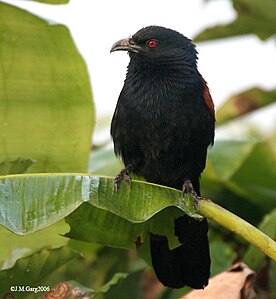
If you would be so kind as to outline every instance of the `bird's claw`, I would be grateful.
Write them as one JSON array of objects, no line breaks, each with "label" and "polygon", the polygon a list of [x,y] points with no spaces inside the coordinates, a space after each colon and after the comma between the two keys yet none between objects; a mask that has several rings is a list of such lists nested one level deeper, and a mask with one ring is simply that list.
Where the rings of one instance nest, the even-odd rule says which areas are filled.
[{"label": "bird's claw", "polygon": [[191,195],[194,201],[193,204],[194,204],[194,208],[195,208],[197,212],[199,209],[198,200],[199,202],[198,196],[194,189],[191,181],[190,180],[186,180],[183,185],[182,190],[183,192]]},{"label": "bird's claw", "polygon": [[128,183],[130,184],[131,182],[131,177],[129,175],[130,171],[131,173],[132,166],[130,165],[121,170],[119,174],[115,177],[114,182],[114,187],[116,192],[118,191],[120,182],[123,180],[124,180]]},{"label": "bird's claw", "polygon": [[117,192],[119,188],[119,185],[122,180],[124,180],[128,183],[131,183],[131,179],[129,175],[124,173],[122,174],[121,175],[121,171],[115,178],[114,183],[115,191]]}]

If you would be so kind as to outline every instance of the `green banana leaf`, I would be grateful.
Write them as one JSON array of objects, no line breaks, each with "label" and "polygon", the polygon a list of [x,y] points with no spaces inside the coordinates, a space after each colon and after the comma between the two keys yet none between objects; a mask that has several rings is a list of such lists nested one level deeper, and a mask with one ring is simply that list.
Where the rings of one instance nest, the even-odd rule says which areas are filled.
[{"label": "green banana leaf", "polygon": [[275,1],[271,0],[232,0],[234,8],[237,12],[237,16],[235,20],[229,24],[225,25],[219,25],[206,29],[202,32],[197,35],[194,39],[196,41],[203,41],[228,37],[240,35],[251,34],[256,34],[260,39],[265,40],[276,34],[276,21],[275,17],[276,13],[276,6]]},{"label": "green banana leaf", "polygon": [[94,113],[90,83],[86,66],[73,41],[67,28],[62,25],[54,25],[19,8],[0,2],[0,135],[0,162],[14,161],[19,157],[25,160],[33,160],[37,161],[27,171],[32,172],[86,172],[90,149],[91,136],[94,125]]},{"label": "green banana leaf", "polygon": [[47,227],[72,213],[66,220],[71,226],[71,231],[66,235],[72,238],[107,244],[114,246],[128,248],[135,248],[137,240],[143,240],[149,231],[162,234],[171,235],[170,241],[171,247],[179,244],[173,233],[174,218],[186,213],[195,218],[202,219],[202,217],[196,213],[193,201],[190,196],[178,190],[171,188],[133,180],[131,186],[125,182],[121,183],[119,191],[115,191],[113,178],[102,177],[82,174],[34,174],[30,175],[13,175],[0,177],[0,223],[13,232],[22,235],[32,233],[40,229]]}]

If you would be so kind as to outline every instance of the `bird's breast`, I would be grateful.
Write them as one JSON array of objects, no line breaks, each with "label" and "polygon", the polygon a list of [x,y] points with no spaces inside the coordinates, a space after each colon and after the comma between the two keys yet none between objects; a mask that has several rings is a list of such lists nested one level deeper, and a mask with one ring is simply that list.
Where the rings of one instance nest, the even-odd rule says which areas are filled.
[{"label": "bird's breast", "polygon": [[174,76],[167,74],[160,73],[156,76],[151,73],[146,72],[142,74],[138,73],[129,74],[126,79],[125,84],[120,96],[116,112],[120,121],[119,128],[117,134],[121,136],[121,140],[131,139],[128,142],[134,142],[137,147],[143,147],[143,151],[156,158],[160,153],[170,149],[174,144],[178,144],[182,148],[186,147],[192,140],[192,138],[199,138],[207,125],[207,114],[209,113],[200,90],[202,85],[201,79],[194,82],[184,81],[185,77],[180,75]]},{"label": "bird's breast", "polygon": [[173,85],[172,79],[156,77],[149,74],[145,77],[141,77],[131,78],[130,82],[126,82],[125,88],[123,94],[124,101],[127,111],[137,114],[141,121],[149,121],[157,126],[160,121],[168,120],[173,112],[185,109],[185,104],[183,96],[183,90]]}]

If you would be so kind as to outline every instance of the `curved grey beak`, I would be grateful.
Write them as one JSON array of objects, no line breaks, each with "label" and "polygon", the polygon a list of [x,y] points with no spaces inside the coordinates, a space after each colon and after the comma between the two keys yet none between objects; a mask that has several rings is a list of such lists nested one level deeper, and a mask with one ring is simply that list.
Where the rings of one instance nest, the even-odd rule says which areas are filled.
[{"label": "curved grey beak", "polygon": [[118,41],[113,45],[110,51],[110,53],[117,51],[126,51],[138,53],[141,48],[141,47],[136,44],[135,43],[132,38],[126,38]]}]

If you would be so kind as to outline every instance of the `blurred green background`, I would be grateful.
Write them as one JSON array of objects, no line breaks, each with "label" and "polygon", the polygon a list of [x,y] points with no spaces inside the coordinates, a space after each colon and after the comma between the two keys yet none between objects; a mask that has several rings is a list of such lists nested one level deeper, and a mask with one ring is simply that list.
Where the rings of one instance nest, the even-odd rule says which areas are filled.
[{"label": "blurred green background", "polygon": [[[26,173],[91,173],[114,177],[123,165],[114,157],[111,140],[108,134],[111,114],[105,113],[95,116],[91,84],[86,64],[66,26],[50,22],[4,2],[0,2],[0,169],[1,175]],[[137,251],[105,246],[111,236],[103,236],[101,244],[83,241],[88,227],[101,223],[84,216],[87,208],[86,204],[70,206],[70,211],[58,202],[52,204],[50,211],[42,202],[25,210],[28,196],[28,183],[19,185],[21,197],[12,208],[4,178],[0,184],[1,205],[0,209],[1,223],[7,227],[16,227],[14,219],[26,210],[33,214],[29,218],[35,219],[39,212],[44,218],[43,229],[26,236],[18,236],[1,225],[0,295],[8,294],[10,284],[35,286],[40,285],[53,287],[62,282],[73,291],[77,287],[92,298],[178,298],[189,289],[173,290],[165,288],[157,281],[149,263],[147,242]],[[246,89],[230,96],[216,108],[217,134],[215,145],[209,152],[206,170],[202,176],[202,194],[258,227],[275,240],[276,233],[276,119],[271,118],[271,111],[275,111],[276,87],[269,89],[253,84]],[[234,261],[241,260],[258,273],[256,285],[260,298],[276,298],[276,266],[265,255],[232,233],[210,221],[210,241],[212,261],[212,275],[225,271]],[[276,8],[274,1],[246,0],[233,0],[232,4],[237,16],[228,24],[210,26],[192,37],[199,47],[205,43],[215,40],[231,42],[228,38],[235,36],[245,39],[247,35],[255,35],[264,42],[275,38],[276,26],[275,22]],[[70,190],[72,182],[56,181],[54,185],[40,185],[37,181],[31,184],[39,195],[48,193],[56,196],[55,192],[64,184],[63,190]],[[83,222],[79,232],[79,241],[61,236],[74,227],[75,218]],[[43,293],[22,292],[13,294],[14,298],[40,298]],[[89,236],[90,241],[101,239],[103,231],[95,229],[94,235]],[[50,4],[63,4],[69,1],[53,1],[41,1]],[[92,140],[97,118],[97,137]],[[252,68],[247,72],[258,72],[252,60]],[[118,227],[123,226],[125,219],[118,219]],[[66,10],[66,5],[51,7]],[[265,118],[269,110],[269,125]],[[235,57],[228,58],[235,63]],[[237,65],[237,72],[243,66]],[[102,222],[105,216],[98,216]],[[121,238],[119,234],[111,237]]]}]

